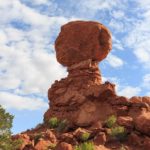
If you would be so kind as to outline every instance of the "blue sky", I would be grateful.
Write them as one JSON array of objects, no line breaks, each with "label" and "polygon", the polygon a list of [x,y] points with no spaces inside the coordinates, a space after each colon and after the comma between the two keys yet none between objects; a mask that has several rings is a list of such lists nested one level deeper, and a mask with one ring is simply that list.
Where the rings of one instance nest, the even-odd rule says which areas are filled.
[{"label": "blue sky", "polygon": [[27,129],[35,127],[38,123],[42,122],[44,112],[48,109],[47,90],[55,80],[66,76],[67,74],[66,69],[56,62],[54,47],[54,42],[60,30],[61,25],[74,20],[91,20],[101,22],[111,30],[113,41],[113,49],[106,59],[99,64],[103,77],[103,81],[107,80],[116,84],[116,89],[119,95],[123,95],[130,98],[134,95],[141,96],[145,95],[150,96],[150,27],[150,1],[148,0],[140,1],[142,0],[63,0],[1,0],[0,3],[0,66],[0,104],[15,116],[12,132],[17,133]]}]

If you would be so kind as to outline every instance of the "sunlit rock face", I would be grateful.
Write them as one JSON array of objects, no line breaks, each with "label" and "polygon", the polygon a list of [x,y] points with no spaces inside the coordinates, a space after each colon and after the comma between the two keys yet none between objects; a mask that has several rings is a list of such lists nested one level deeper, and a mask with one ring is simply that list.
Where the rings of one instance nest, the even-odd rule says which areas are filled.
[{"label": "sunlit rock face", "polygon": [[56,54],[57,59],[59,63],[66,66],[70,66],[85,60],[90,59],[96,61],[101,61],[107,56],[110,51],[112,47],[111,34],[109,30],[103,25],[97,22],[89,21],[73,21],[75,22],[70,22],[61,27],[61,31],[55,42]]}]

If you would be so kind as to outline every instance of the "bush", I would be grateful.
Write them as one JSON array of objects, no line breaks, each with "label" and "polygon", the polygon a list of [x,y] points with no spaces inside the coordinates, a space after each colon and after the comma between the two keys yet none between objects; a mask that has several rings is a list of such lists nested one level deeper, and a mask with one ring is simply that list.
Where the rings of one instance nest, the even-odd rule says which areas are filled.
[{"label": "bush", "polygon": [[125,128],[122,126],[117,126],[112,128],[111,127],[111,131],[110,135],[113,137],[115,137],[120,140],[123,140],[126,136],[127,135],[126,132]]},{"label": "bush", "polygon": [[0,105],[0,150],[2,149],[3,150],[15,150],[21,146],[22,142],[22,140],[12,140],[11,135],[11,131],[12,123],[14,116],[11,115],[4,110],[6,109],[3,109]]},{"label": "bush", "polygon": [[41,137],[42,139],[42,134],[40,133],[36,135],[35,134],[34,141],[35,146],[38,142]]},{"label": "bush", "polygon": [[106,126],[109,128],[113,127],[116,123],[117,119],[115,115],[113,115],[109,117],[106,121]]},{"label": "bush", "polygon": [[50,149],[54,150],[56,146],[57,145],[52,143],[48,146],[48,150]]},{"label": "bush", "polygon": [[89,139],[90,135],[90,133],[86,132],[87,133],[83,133],[81,136],[81,140],[83,141],[87,141]]},{"label": "bush", "polygon": [[117,121],[117,117],[113,115],[109,117],[106,121],[107,128],[108,127],[111,129],[109,133],[108,134],[114,138],[117,138],[119,140],[124,140],[126,138],[127,134],[127,133],[124,127],[123,126],[119,126],[116,122]]},{"label": "bush", "polygon": [[76,146],[75,145],[75,150],[94,150],[94,144],[91,142],[85,142],[80,145]]},{"label": "bush", "polygon": [[67,129],[68,127],[68,122],[65,118],[64,120],[60,121],[58,125],[57,130],[59,132],[61,132]]},{"label": "bush", "polygon": [[48,123],[51,129],[52,128],[57,128],[59,123],[59,121],[57,117],[52,117],[49,121]]}]

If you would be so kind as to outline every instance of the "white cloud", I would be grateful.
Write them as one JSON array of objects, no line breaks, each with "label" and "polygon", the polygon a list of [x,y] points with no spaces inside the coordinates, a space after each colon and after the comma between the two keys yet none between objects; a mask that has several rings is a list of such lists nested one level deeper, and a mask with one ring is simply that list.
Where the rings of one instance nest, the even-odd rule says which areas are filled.
[{"label": "white cloud", "polygon": [[148,0],[140,1],[142,0],[136,0],[136,2],[138,2],[141,8],[143,7],[145,9],[149,9],[150,7],[150,1]]},{"label": "white cloud", "polygon": [[41,4],[47,4],[48,2],[48,0],[32,0],[32,3],[40,5]]},{"label": "white cloud", "polygon": [[124,47],[121,41],[119,40],[121,39],[117,39],[113,34],[112,36],[112,40],[113,46],[112,44],[113,48],[113,51],[118,50],[124,50]]},{"label": "white cloud", "polygon": [[3,57],[0,66],[2,70],[6,70],[4,74],[1,75],[0,82],[0,87],[6,89],[8,88],[13,89],[20,87],[19,86],[23,87],[21,89],[23,93],[40,93],[46,95],[47,90],[49,87],[54,81],[55,80],[65,76],[67,74],[66,73],[65,69],[61,67],[56,60],[54,52],[50,54],[41,50],[35,50],[32,53],[27,51],[31,47],[26,47],[29,45],[24,44],[24,46],[17,50],[16,49],[21,45],[16,44],[15,47],[7,47],[4,49],[2,49],[1,57]]},{"label": "white cloud", "polygon": [[112,13],[112,16],[116,19],[122,19],[125,15],[123,11],[119,10],[116,11],[115,9]]},{"label": "white cloud", "polygon": [[[15,94],[17,93],[21,96],[11,95],[16,98],[18,103],[25,102],[29,105],[28,99],[36,103],[37,99],[37,103],[33,109],[38,109],[38,104],[40,104],[38,100],[39,98],[33,100],[29,97],[22,97],[21,95],[36,94],[42,96],[47,96],[47,90],[55,80],[58,80],[63,77],[67,74],[65,69],[56,61],[56,57],[54,51],[54,47],[52,41],[54,37],[60,31],[60,26],[73,18],[69,19],[64,17],[50,17],[43,15],[31,8],[30,8],[23,4],[18,0],[8,1],[10,0],[5,0],[5,2],[0,2],[0,13],[2,17],[4,13],[5,14],[0,23],[0,90],[13,90]],[[11,25],[11,21],[15,21],[25,22],[30,26],[29,30],[17,29],[17,27]],[[20,109],[18,104],[13,104],[13,102],[10,98],[10,93],[3,93],[2,96],[6,96],[6,100],[8,103],[9,99],[11,103],[5,104],[7,107],[11,108],[11,104],[13,108]],[[0,104],[2,103],[4,104],[5,99],[0,99]],[[28,109],[25,105],[26,109]]]},{"label": "white cloud", "polygon": [[118,21],[114,19],[111,19],[110,23],[109,21],[109,25],[114,31],[115,32],[119,32],[120,33],[125,31],[125,26],[123,22],[122,21]]},{"label": "white cloud", "polygon": [[126,86],[122,88],[123,89],[118,88],[118,95],[123,96],[125,96],[129,98],[133,96],[137,95],[141,92],[141,88],[139,87]]},{"label": "white cloud", "polygon": [[143,82],[142,86],[145,88],[150,89],[150,74],[146,74],[146,76],[145,74],[143,78]]},{"label": "white cloud", "polygon": [[25,97],[21,96],[6,92],[0,92],[0,104],[5,108],[10,109],[25,110],[23,109],[28,110],[46,109],[48,106],[48,104],[41,99],[37,98],[35,98]]},{"label": "white cloud", "polygon": [[123,60],[116,56],[112,54],[109,54],[107,58],[106,59],[110,66],[113,66],[111,67],[115,68],[123,66],[124,63]]},{"label": "white cloud", "polygon": [[116,6],[119,2],[118,0],[114,1],[104,0],[106,1],[102,0],[91,0],[93,1],[89,0],[82,0],[80,3],[80,5],[82,5],[88,9],[90,9],[94,11],[94,10],[98,11],[96,10],[109,9],[109,10]]},{"label": "white cloud", "polygon": [[[133,52],[137,58],[140,63],[144,65],[144,67],[150,67],[150,62],[149,64],[150,56],[150,41],[149,43],[150,35],[150,31],[149,27],[150,21],[149,19],[150,15],[150,11],[146,8],[150,8],[150,2],[148,1],[147,0],[142,2],[138,0],[137,3],[141,11],[137,11],[137,16],[141,17],[139,18],[141,19],[137,19],[133,24],[127,37],[126,38],[126,46],[131,47],[129,48],[133,49]],[[141,12],[142,10],[142,14]]]}]

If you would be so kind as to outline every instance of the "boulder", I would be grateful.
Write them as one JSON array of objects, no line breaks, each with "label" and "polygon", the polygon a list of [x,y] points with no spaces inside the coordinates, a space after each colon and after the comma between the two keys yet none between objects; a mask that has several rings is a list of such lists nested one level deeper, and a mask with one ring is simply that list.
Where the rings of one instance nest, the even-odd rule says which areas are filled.
[{"label": "boulder", "polygon": [[103,25],[97,22],[89,21],[74,21],[66,24],[61,27],[61,31],[55,42],[56,55],[58,62],[64,65],[65,66],[70,66],[74,64],[78,63],[84,60],[90,59],[98,61],[102,61],[108,54],[112,48],[111,34],[109,30]]},{"label": "boulder", "polygon": [[106,136],[104,132],[100,132],[94,139],[95,140],[93,140],[95,145],[104,145],[105,144],[107,139],[106,140]]},{"label": "boulder", "polygon": [[144,113],[137,117],[135,121],[135,125],[136,129],[140,131],[140,132],[149,136],[150,136],[150,112],[146,112],[148,113]]}]

